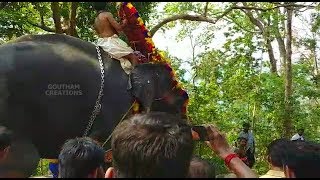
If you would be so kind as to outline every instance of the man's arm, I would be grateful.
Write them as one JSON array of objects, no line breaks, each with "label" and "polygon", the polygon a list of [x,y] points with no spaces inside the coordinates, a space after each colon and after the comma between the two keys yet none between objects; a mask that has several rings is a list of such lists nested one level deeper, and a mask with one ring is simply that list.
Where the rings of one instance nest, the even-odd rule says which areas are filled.
[{"label": "man's arm", "polygon": [[[216,128],[210,125],[207,129],[209,134],[209,139],[213,139],[208,142],[207,143],[210,148],[217,153],[218,156],[224,160],[229,155],[233,153],[234,153],[229,146],[227,141],[224,135]],[[238,178],[255,178],[259,177],[238,157],[231,159],[229,166],[230,170],[231,170],[236,174]]]},{"label": "man's arm", "polygon": [[[224,135],[221,134],[219,130],[212,126],[208,126],[210,127],[207,127],[209,138],[211,140],[206,142],[211,149],[222,159],[225,160],[227,156],[234,153],[231,149]],[[233,157],[229,163],[229,168],[235,173],[238,178],[256,178],[258,177],[255,172],[248,167],[239,157],[235,157],[234,159]],[[192,132],[193,139],[196,140],[200,138],[196,136],[195,137],[196,132]]]},{"label": "man's arm", "polygon": [[127,24],[126,22],[128,21],[122,21],[124,22],[123,24],[119,24],[113,17],[111,13],[107,12],[106,15],[106,17],[107,19],[117,32],[120,33],[126,25]]}]

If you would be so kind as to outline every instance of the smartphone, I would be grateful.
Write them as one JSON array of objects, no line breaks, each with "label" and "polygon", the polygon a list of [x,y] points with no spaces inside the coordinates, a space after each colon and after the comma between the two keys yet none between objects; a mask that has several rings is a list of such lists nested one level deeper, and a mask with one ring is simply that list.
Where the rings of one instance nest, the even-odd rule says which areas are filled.
[{"label": "smartphone", "polygon": [[209,140],[208,133],[206,127],[202,126],[192,126],[192,130],[198,133],[199,137],[200,137],[199,141],[207,141]]}]

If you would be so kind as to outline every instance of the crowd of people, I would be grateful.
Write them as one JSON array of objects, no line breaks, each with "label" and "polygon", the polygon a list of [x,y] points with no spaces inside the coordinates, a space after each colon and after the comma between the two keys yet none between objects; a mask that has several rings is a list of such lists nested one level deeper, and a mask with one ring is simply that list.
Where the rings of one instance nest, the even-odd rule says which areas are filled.
[{"label": "crowd of people", "polygon": [[[50,163],[50,169],[53,173],[55,178],[145,178],[149,177],[154,178],[216,178],[215,166],[209,162],[194,155],[195,141],[199,140],[199,134],[192,130],[192,126],[184,119],[180,117],[160,112],[151,112],[143,114],[137,114],[117,125],[111,139],[111,157],[112,161],[111,165],[106,167],[106,151],[101,147],[101,143],[92,137],[78,137],[66,141],[62,148],[57,161],[53,160]],[[320,160],[320,144],[306,141],[303,135],[303,129],[299,129],[297,134],[293,136],[291,140],[285,139],[277,139],[271,142],[267,149],[267,158],[271,169],[260,178],[279,178],[288,177],[293,178],[320,177],[317,171]],[[216,127],[212,125],[206,126],[208,141],[204,141],[216,156],[222,159],[234,178],[256,178],[260,176],[251,169],[255,163],[255,140],[249,123],[243,123],[243,129],[238,136],[235,147],[231,147],[227,141],[225,135]],[[96,31],[99,36],[98,45],[122,62],[123,66],[127,66],[123,58],[128,59],[133,67],[139,60],[134,54],[132,49],[124,42],[117,35],[126,23],[125,18],[123,24],[117,23],[109,12],[101,11],[96,18],[94,26]],[[3,163],[10,149],[12,134],[8,129],[0,126],[0,163]],[[5,170],[0,168],[0,177],[4,177]]]},{"label": "crowd of people", "polygon": [[[144,178],[148,177],[169,178],[173,177],[180,178],[184,177],[191,178],[212,178],[216,177],[214,165],[207,161],[194,155],[195,141],[200,139],[197,133],[192,130],[192,126],[185,120],[177,116],[159,112],[153,112],[149,113],[136,115],[120,123],[115,129],[111,141],[112,161],[112,165],[106,168],[105,163],[105,151],[96,141],[89,137],[78,137],[73,139],[67,140],[61,149],[58,161],[59,170],[58,177],[63,178],[122,178],[126,177],[133,178]],[[312,142],[298,140],[280,139],[276,139],[270,143],[267,149],[267,158],[270,165],[270,170],[260,178],[307,177],[320,177],[317,171],[320,160],[320,145]],[[209,140],[204,142],[211,148],[214,154],[224,160],[225,164],[235,177],[242,178],[255,178],[259,177],[250,167],[250,163],[245,162],[238,153],[244,150],[235,151],[229,145],[224,134],[219,131],[215,126],[210,125],[206,127]],[[2,127],[0,129],[0,160],[2,161],[10,149],[11,135],[10,131]],[[245,138],[241,138],[241,147],[245,145]],[[241,149],[247,150],[247,147]]]}]

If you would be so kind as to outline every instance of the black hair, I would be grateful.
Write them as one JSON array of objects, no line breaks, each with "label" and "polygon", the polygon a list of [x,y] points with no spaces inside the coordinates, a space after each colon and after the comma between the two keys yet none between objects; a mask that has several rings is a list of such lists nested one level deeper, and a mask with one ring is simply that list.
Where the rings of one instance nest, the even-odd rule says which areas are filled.
[{"label": "black hair", "polygon": [[292,143],[288,140],[283,138],[281,139],[277,139],[273,141],[268,145],[267,149],[268,161],[274,166],[282,168],[284,163],[284,158],[287,157],[288,151],[288,150],[292,149],[291,150],[295,148]]},{"label": "black hair", "polygon": [[188,178],[215,178],[215,167],[213,164],[208,161],[197,156],[194,156],[191,161],[190,163],[189,170]]},{"label": "black hair", "polygon": [[243,127],[250,127],[250,123],[246,122],[243,122]]},{"label": "black hair", "polygon": [[148,177],[163,178],[173,177],[182,178],[187,176],[189,166],[193,151],[193,143],[191,132],[191,126],[179,116],[172,115],[160,112],[152,112],[150,113],[136,115],[129,119],[124,121],[117,126],[114,131],[111,143],[112,144],[113,164],[117,172],[119,177],[142,178]]},{"label": "black hair", "polygon": [[320,177],[319,173],[320,155],[320,144],[314,142],[302,141],[292,141],[291,143],[295,144],[296,146],[297,147],[293,150],[295,151],[290,151],[289,157],[286,161],[286,165],[294,172],[296,178],[315,178]]},{"label": "black hair", "polygon": [[97,144],[91,139],[87,137],[83,138],[77,138],[68,140],[63,146],[61,151],[59,155],[59,174],[61,178],[85,178],[96,169],[103,166],[104,162],[104,150]]},{"label": "black hair", "polygon": [[273,166],[284,168],[282,167],[288,166],[290,170],[294,172],[296,178],[312,178],[319,177],[320,152],[320,144],[312,142],[304,141],[291,141],[287,139],[278,139],[272,142],[268,147],[269,160]]}]

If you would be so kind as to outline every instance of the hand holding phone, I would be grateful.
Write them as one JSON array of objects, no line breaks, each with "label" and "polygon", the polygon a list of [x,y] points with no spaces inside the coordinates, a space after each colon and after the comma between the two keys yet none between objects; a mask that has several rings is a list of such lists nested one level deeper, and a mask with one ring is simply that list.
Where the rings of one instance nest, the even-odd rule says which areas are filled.
[{"label": "hand holding phone", "polygon": [[208,133],[206,127],[202,126],[192,126],[192,130],[193,131],[197,133],[198,134],[195,134],[192,132],[193,134],[193,136],[196,140],[203,141],[209,141],[209,138]]}]

